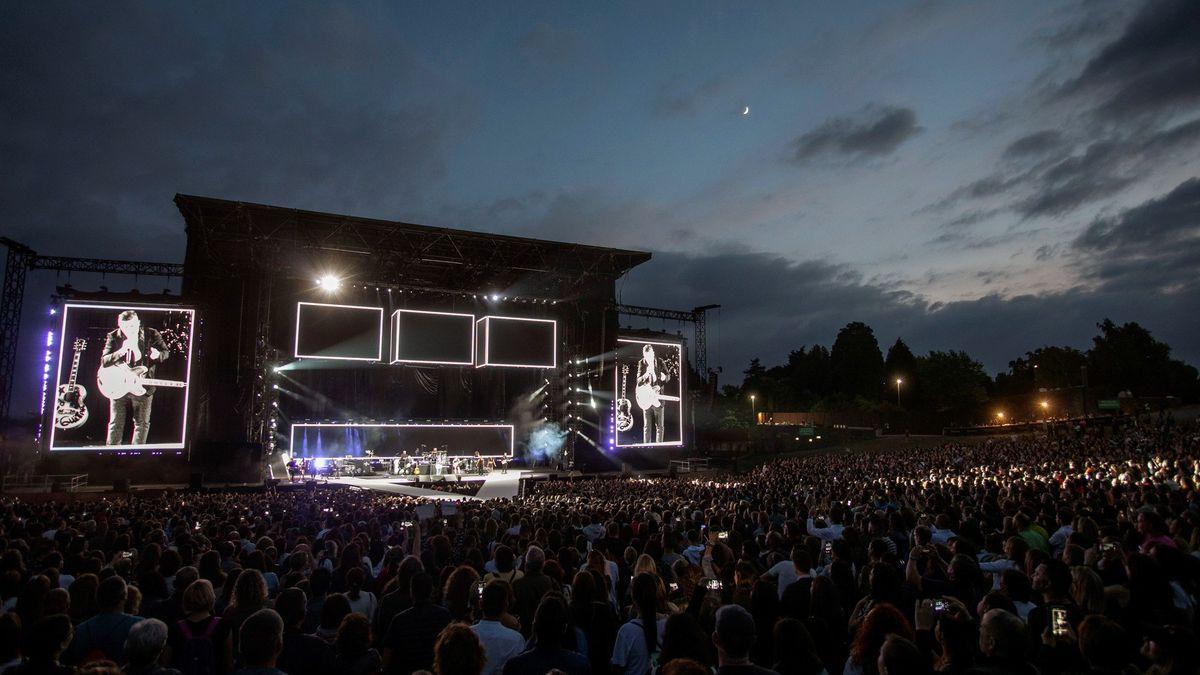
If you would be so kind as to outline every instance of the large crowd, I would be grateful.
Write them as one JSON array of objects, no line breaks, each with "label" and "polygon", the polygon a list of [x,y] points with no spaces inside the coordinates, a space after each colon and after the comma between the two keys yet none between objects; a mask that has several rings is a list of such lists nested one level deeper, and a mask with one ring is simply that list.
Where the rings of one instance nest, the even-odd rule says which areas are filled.
[{"label": "large crowd", "polygon": [[226,491],[47,501],[3,499],[0,515],[0,673],[275,674],[423,672],[446,675],[578,673],[675,674],[1123,673],[1196,673],[1200,657],[1195,635],[1200,587],[1200,426],[1146,420],[1118,430],[1053,429],[1041,434],[968,443],[915,444],[905,450],[832,452],[767,462],[750,471],[655,478],[594,478],[537,482],[520,499],[446,504],[434,513],[415,500],[357,489]]}]

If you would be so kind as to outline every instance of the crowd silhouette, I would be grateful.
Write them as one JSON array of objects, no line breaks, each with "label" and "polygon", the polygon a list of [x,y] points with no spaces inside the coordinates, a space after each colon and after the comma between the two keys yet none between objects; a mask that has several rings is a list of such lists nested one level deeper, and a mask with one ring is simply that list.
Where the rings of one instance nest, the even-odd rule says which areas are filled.
[{"label": "crowd silhouette", "polygon": [[1129,673],[1196,673],[1196,605],[1200,595],[1200,426],[1149,418],[1102,430],[1062,426],[1020,437],[911,446],[903,450],[827,452],[765,462],[751,470],[656,478],[594,478],[540,482],[519,499],[461,503],[434,518],[418,518],[417,500],[351,489],[171,492],[156,496],[3,501],[0,517],[0,673],[273,674],[432,672],[444,675],[579,673],[668,674]]}]

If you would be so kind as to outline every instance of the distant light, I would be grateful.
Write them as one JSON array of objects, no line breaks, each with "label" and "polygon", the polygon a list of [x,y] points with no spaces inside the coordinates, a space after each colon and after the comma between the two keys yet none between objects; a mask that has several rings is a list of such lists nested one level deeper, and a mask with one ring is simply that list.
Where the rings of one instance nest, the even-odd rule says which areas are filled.
[{"label": "distant light", "polygon": [[498,301],[499,299],[499,295],[497,294],[493,294],[490,296],[490,300],[494,301]]},{"label": "distant light", "polygon": [[50,308],[49,313],[52,316],[57,314],[57,310],[54,308]]},{"label": "distant light", "polygon": [[896,378],[895,382],[898,386],[902,384],[903,382],[902,378]]},{"label": "distant light", "polygon": [[333,292],[338,290],[341,286],[341,279],[331,274],[321,276],[317,281],[318,287],[327,292]]}]

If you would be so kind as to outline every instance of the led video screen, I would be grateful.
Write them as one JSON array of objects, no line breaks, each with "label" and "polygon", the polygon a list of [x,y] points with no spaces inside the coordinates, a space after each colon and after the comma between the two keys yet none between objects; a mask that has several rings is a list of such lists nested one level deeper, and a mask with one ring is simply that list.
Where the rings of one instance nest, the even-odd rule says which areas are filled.
[{"label": "led video screen", "polygon": [[557,364],[557,325],[554,320],[503,316],[485,316],[476,322],[477,367],[502,367],[555,368]]},{"label": "led video screen", "polygon": [[299,302],[297,307],[295,343],[295,356],[299,358],[310,358],[363,361],[382,361],[383,319],[384,310],[380,307],[375,307]]},{"label": "led video screen", "polygon": [[475,316],[471,314],[402,309],[394,312],[391,317],[390,362],[436,365],[462,365],[469,366],[474,364]]},{"label": "led video screen", "polygon": [[615,364],[615,412],[614,421],[615,443],[616,447],[657,446],[679,446],[683,444],[683,357],[681,344],[632,338],[619,338]]},{"label": "led video screen", "polygon": [[509,424],[307,423],[292,424],[290,432],[289,447],[293,457],[316,458],[361,457],[367,456],[384,457],[414,456],[443,450],[449,456],[471,457],[477,452],[483,457],[511,457],[514,449],[514,426]]},{"label": "led video screen", "polygon": [[[69,303],[63,307],[51,408],[49,447],[50,451],[129,451],[182,449],[185,443],[188,407],[188,395],[194,327],[194,310],[173,306],[86,304]],[[46,363],[47,374],[53,365]]]}]

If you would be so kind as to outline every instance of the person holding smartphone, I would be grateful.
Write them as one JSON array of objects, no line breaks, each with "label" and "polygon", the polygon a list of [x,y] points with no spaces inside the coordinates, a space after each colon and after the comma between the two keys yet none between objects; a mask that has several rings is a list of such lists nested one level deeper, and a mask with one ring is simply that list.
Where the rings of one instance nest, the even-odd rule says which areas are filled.
[{"label": "person holding smartphone", "polygon": [[[1074,629],[1084,617],[1084,612],[1074,601],[1070,594],[1072,580],[1069,568],[1059,560],[1049,559],[1036,567],[1032,580],[1034,591],[1042,595],[1042,604],[1030,611],[1028,624],[1031,636],[1035,639],[1062,638],[1065,634],[1063,627]],[[1062,647],[1062,640],[1054,640],[1050,646],[1058,650]],[[1053,633],[1057,625],[1059,633]],[[1059,658],[1067,658],[1065,654]]]}]

